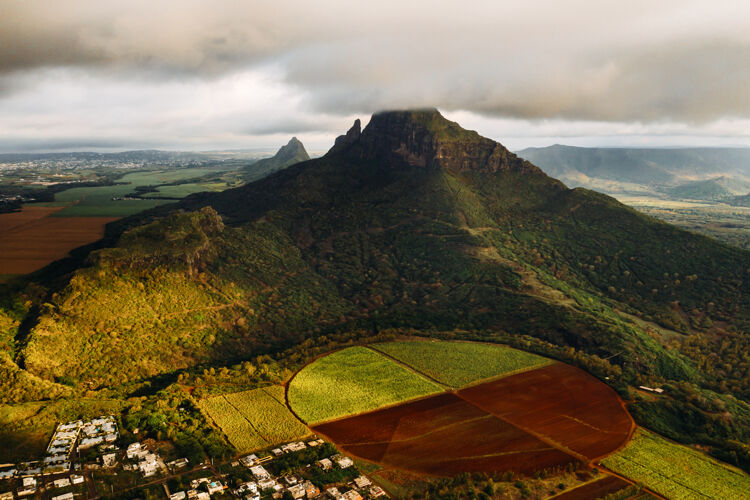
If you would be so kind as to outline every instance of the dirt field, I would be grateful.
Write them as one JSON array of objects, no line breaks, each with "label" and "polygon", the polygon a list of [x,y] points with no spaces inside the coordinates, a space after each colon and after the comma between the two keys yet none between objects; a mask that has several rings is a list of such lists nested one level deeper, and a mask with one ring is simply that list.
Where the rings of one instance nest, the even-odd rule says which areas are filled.
[{"label": "dirt field", "polygon": [[452,393],[444,393],[439,395],[313,427],[315,432],[326,436],[347,452],[361,458],[415,472],[450,477],[460,472],[489,472],[510,470],[529,474],[540,469],[572,462],[574,458],[512,425],[473,406]]},{"label": "dirt field", "polygon": [[634,423],[614,391],[583,371],[566,364],[557,363],[548,366],[458,391],[459,396],[480,408],[540,437],[546,442],[555,443],[562,449],[592,460],[613,452],[628,441]]},{"label": "dirt field", "polygon": [[[326,436],[348,453],[363,459],[411,472],[441,476],[454,475],[461,472],[498,472],[511,471],[529,474],[542,469],[575,461],[590,461],[615,451],[629,439],[634,423],[614,391],[583,371],[566,364],[557,363],[482,384],[330,422],[313,427],[316,433]],[[614,479],[588,488],[614,488]]]},{"label": "dirt field", "polygon": [[26,274],[41,268],[53,261],[63,258],[74,248],[98,240],[103,236],[105,224],[117,219],[101,217],[51,217],[49,216],[63,207],[26,207],[20,212],[0,214],[0,275],[17,274]]},{"label": "dirt field", "polygon": [[554,500],[588,500],[598,498],[602,498],[609,494],[617,492],[631,485],[624,480],[614,476],[607,475],[605,477],[570,490],[554,497]]}]

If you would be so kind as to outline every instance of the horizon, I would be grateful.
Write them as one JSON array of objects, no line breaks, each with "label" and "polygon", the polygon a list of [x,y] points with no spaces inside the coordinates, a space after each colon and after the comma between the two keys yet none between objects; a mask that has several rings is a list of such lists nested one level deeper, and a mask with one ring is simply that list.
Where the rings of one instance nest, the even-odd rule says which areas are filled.
[{"label": "horizon", "polygon": [[8,0],[0,30],[0,153],[159,150],[192,151],[272,148],[294,134],[312,150],[326,150],[357,116],[367,116],[378,109],[437,107],[449,118],[514,150],[560,144],[584,147],[750,147],[750,91],[744,83],[750,75],[750,42],[743,22],[750,8],[742,5],[707,5],[701,1],[622,4],[577,1],[575,5],[546,2],[479,2],[469,11],[456,4],[387,2],[363,7],[329,0],[315,6],[293,1],[272,6],[200,1],[147,3],[76,0],[62,4]]},{"label": "horizon", "polygon": [[[112,154],[153,151],[158,152],[206,154],[229,153],[266,153],[273,154],[293,138],[298,138],[299,134],[289,136],[280,142],[252,147],[205,148],[195,149],[181,149],[177,147],[147,147],[120,148],[112,147],[85,147],[78,149],[76,145],[64,148],[44,148],[21,150],[3,150],[0,146],[0,156],[25,155],[34,155],[87,153],[96,154]],[[568,143],[552,142],[548,141],[542,145],[537,145],[533,143],[517,147],[510,146],[500,138],[491,136],[469,127],[452,117],[450,113],[434,108],[445,117],[452,121],[456,121],[463,129],[476,131],[481,135],[496,141],[515,153],[528,149],[543,149],[557,146],[587,149],[640,149],[647,150],[672,149],[676,150],[693,149],[750,149],[750,144],[729,143],[711,144],[689,144],[685,143],[665,144],[640,144],[634,143],[610,144],[596,144],[595,138],[589,137],[581,137]],[[329,145],[311,147],[301,140],[305,148],[312,157],[322,156],[332,147],[336,137],[345,133],[348,126],[338,132],[331,132],[331,139]],[[370,117],[355,117],[361,121],[363,131],[369,123]],[[375,114],[388,111],[382,110],[372,113]]]}]

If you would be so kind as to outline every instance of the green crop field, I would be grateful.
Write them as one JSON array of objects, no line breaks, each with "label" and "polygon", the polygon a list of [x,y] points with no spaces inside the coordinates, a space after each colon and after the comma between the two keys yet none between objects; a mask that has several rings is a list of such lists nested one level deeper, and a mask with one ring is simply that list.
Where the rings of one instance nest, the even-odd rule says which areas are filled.
[{"label": "green crop field", "polygon": [[620,474],[642,484],[667,498],[692,499],[750,499],[750,476],[739,470],[715,460],[691,448],[673,443],[653,433],[639,429],[632,440],[624,449],[602,460],[602,464]]},{"label": "green crop field", "polygon": [[250,421],[264,439],[271,445],[289,441],[308,435],[310,431],[307,427],[297,420],[287,407],[284,401],[284,388],[280,386],[272,386],[265,388],[225,395],[226,400],[236,408],[246,419]]},{"label": "green crop field", "polygon": [[227,184],[214,182],[210,183],[206,182],[207,183],[187,183],[183,184],[162,186],[158,188],[157,192],[153,193],[146,193],[145,196],[150,197],[157,197],[180,198],[199,192],[212,191],[214,192],[223,190],[228,188]]},{"label": "green crop field", "polygon": [[440,387],[382,355],[364,347],[351,347],[326,356],[307,366],[296,375],[289,386],[289,402],[297,414],[308,423],[316,423],[344,416],[368,411],[391,404],[442,391]]},{"label": "green crop field", "polygon": [[[128,173],[116,181],[119,184],[108,186],[82,187],[72,188],[60,192],[55,195],[56,202],[76,203],[54,214],[59,217],[88,216],[115,217],[124,217],[163,204],[173,202],[173,200],[144,199],[140,200],[112,200],[113,197],[121,197],[133,193],[136,187],[143,186],[158,186],[162,184],[191,179],[204,175],[223,171],[223,169],[211,168],[180,168],[182,169],[160,170]],[[180,197],[200,191],[211,190],[218,190],[218,186],[214,183],[207,183],[205,190],[200,188],[200,184],[192,183],[184,185],[189,187],[184,189],[182,185],[168,186],[163,186],[158,193],[150,193],[154,196],[169,196]]]},{"label": "green crop field", "polygon": [[199,406],[221,429],[227,437],[230,442],[238,451],[243,452],[266,447],[270,444],[261,437],[253,425],[222,396],[219,396],[199,401]]},{"label": "green crop field", "polygon": [[479,343],[435,341],[410,341],[408,342],[393,342],[376,344],[371,347],[387,354],[442,383],[455,388],[461,387],[483,379],[539,367],[553,362],[553,360],[504,346]]},{"label": "green crop field", "polygon": [[279,385],[209,398],[200,401],[199,405],[221,429],[235,448],[241,452],[251,451],[300,438],[309,434],[309,430],[293,416],[284,403],[284,388]]}]

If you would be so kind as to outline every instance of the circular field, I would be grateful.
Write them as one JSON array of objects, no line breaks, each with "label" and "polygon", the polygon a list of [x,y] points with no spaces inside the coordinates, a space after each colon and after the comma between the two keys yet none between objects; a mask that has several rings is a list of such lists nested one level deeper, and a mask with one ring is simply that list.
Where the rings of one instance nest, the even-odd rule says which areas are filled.
[{"label": "circular field", "polygon": [[498,472],[511,471],[529,474],[539,470],[578,461],[588,462],[613,452],[629,440],[634,425],[622,402],[611,388],[577,368],[500,345],[458,342],[411,341],[348,348],[320,358],[300,371],[288,385],[287,398],[291,409],[317,433],[325,436],[351,455],[387,466],[424,474],[450,476],[463,472]]}]

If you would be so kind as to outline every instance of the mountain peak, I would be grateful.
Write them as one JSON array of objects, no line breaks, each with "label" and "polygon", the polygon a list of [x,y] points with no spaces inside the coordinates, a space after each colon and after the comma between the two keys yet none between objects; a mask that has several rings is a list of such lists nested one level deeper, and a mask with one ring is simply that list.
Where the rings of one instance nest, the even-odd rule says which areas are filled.
[{"label": "mountain peak", "polygon": [[531,165],[518,158],[499,143],[481,136],[477,132],[464,129],[458,124],[447,119],[435,108],[384,111],[373,114],[367,127],[359,133],[359,120],[346,135],[339,137],[329,154],[343,154],[358,159],[383,161],[392,166],[405,165],[435,169],[444,168],[456,171],[494,171],[512,169],[537,169]]},{"label": "mountain peak", "polygon": [[361,124],[360,119],[356,119],[351,127],[345,135],[338,136],[335,141],[334,145],[328,153],[329,154],[343,151],[358,140],[361,134]]},{"label": "mountain peak", "polygon": [[253,181],[297,163],[309,160],[310,158],[301,141],[297,137],[292,137],[287,144],[281,147],[273,157],[268,158],[264,158],[242,169],[246,172],[243,176],[246,181]]},{"label": "mountain peak", "polygon": [[282,146],[274,156],[273,158],[278,160],[285,161],[289,159],[298,159],[298,161],[304,161],[310,158],[306,151],[303,144],[296,137],[292,137],[286,145]]}]

